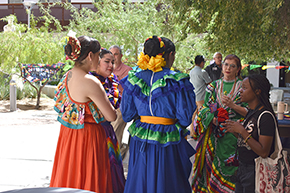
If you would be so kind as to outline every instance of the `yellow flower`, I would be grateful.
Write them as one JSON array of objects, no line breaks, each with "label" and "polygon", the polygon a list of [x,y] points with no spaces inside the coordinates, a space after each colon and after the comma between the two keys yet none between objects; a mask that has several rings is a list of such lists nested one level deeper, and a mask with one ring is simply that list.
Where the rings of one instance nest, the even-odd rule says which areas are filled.
[{"label": "yellow flower", "polygon": [[72,109],[72,103],[70,103],[66,108],[65,106],[65,110],[69,112],[72,111],[73,107]]},{"label": "yellow flower", "polygon": [[139,57],[139,60],[137,64],[142,70],[144,70],[148,69],[154,72],[158,72],[163,70],[162,69],[161,67],[164,67],[166,64],[166,62],[162,56],[163,55],[157,55],[154,57],[153,55],[150,59],[149,56],[146,54],[145,56],[143,52],[142,51]]},{"label": "yellow flower", "polygon": [[149,56],[148,55],[144,55],[143,51],[142,53],[141,51],[139,58],[139,60],[137,64],[139,67],[140,68],[143,70],[146,70],[147,69],[147,65],[149,62]]},{"label": "yellow flower", "polygon": [[76,112],[72,112],[71,117],[70,121],[71,119],[71,123],[76,125],[78,122],[78,114]]},{"label": "yellow flower", "polygon": [[162,66],[163,68],[166,64],[166,60],[165,62],[163,57],[162,56],[162,55],[156,55],[156,57],[151,56],[153,57],[151,57],[148,65],[148,69],[154,71],[152,72],[157,72],[162,71]]}]

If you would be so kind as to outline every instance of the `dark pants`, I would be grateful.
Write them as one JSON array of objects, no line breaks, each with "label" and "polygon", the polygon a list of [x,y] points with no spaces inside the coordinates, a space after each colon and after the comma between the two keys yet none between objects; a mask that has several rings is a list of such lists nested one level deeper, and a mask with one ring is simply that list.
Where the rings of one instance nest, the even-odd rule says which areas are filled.
[{"label": "dark pants", "polygon": [[255,165],[250,165],[239,162],[239,167],[237,171],[237,180],[236,184],[235,193],[254,193],[255,191]]}]

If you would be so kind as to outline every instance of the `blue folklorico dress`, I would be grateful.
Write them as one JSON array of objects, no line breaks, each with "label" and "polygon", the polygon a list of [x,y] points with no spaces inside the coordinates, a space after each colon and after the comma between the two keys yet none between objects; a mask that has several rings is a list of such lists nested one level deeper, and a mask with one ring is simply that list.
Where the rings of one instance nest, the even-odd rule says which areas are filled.
[{"label": "blue folklorico dress", "polygon": [[128,174],[124,193],[130,193],[134,192],[143,193],[180,193],[191,192],[191,188],[188,180],[192,166],[190,158],[196,152],[184,137],[190,133],[186,128],[191,122],[192,115],[196,108],[194,89],[187,74],[175,72],[163,67],[163,71],[157,72],[153,72],[149,70],[133,70],[129,72],[128,76],[119,81],[124,89],[122,97],[121,110],[124,121],[128,122],[134,120],[133,124],[129,127],[129,131],[131,138],[129,149],[130,153]]}]

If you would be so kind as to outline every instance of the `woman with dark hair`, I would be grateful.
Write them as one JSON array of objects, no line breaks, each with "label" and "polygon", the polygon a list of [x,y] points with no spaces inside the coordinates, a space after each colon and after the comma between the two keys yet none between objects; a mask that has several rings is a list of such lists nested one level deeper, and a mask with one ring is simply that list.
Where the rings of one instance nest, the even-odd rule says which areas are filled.
[{"label": "woman with dark hair", "polygon": [[222,122],[226,119],[237,121],[247,114],[247,110],[241,102],[240,99],[239,90],[242,84],[242,81],[239,77],[241,69],[241,63],[239,58],[235,55],[232,54],[225,57],[222,68],[223,77],[209,84],[206,89],[205,101],[197,116],[197,125],[193,133],[194,139],[198,141],[197,146],[197,152],[195,156],[195,160],[193,170],[192,186],[193,192],[234,192],[235,188],[235,178],[234,174],[238,167],[234,164],[227,164],[228,159],[235,154],[237,138],[233,134],[229,133],[225,133],[225,131],[220,124]]},{"label": "woman with dark hair", "polygon": [[79,38],[69,37],[67,44],[65,47],[65,52],[69,59],[75,61],[74,67],[64,75],[57,88],[55,98],[56,103],[54,108],[58,113],[58,120],[61,124],[60,132],[56,151],[50,185],[50,187],[64,187],[82,189],[97,192],[108,192],[112,193],[112,183],[106,138],[106,134],[100,123],[104,120],[111,121],[116,120],[116,113],[114,107],[110,104],[103,87],[100,81],[95,77],[89,74],[89,71],[93,71],[97,70],[99,60],[100,46],[99,42],[95,39],[85,36],[80,36]]},{"label": "woman with dark hair", "polygon": [[133,124],[129,127],[129,131],[131,138],[129,152],[130,152],[128,174],[127,180],[125,186],[125,193],[131,193],[135,192],[142,193],[174,193],[178,192],[183,193],[191,192],[190,184],[188,180],[192,164],[189,158],[196,152],[187,141],[185,137],[189,132],[186,128],[191,122],[192,115],[196,108],[195,101],[195,96],[192,85],[189,81],[189,75],[176,72],[170,70],[175,58],[175,45],[168,39],[155,36],[151,36],[144,42],[144,53],[142,52],[137,64],[140,69],[130,71],[127,77],[119,81],[124,89],[122,97],[121,110],[124,121],[128,122],[134,120]]},{"label": "woman with dark hair", "polygon": [[[115,109],[119,109],[121,98],[120,92],[118,88],[119,82],[116,75],[112,73],[114,69],[114,57],[112,53],[108,50],[104,48],[101,48],[99,64],[96,71],[90,73],[98,78],[101,82],[106,92],[108,98],[110,102],[114,107]],[[106,121],[101,123],[101,124],[105,130],[106,134],[108,147],[112,180],[113,188],[113,193],[123,193],[125,184],[125,180],[123,167],[121,154],[120,151],[120,147],[116,135],[110,121]]]},{"label": "woman with dark hair", "polygon": [[[238,139],[237,143],[239,156],[239,167],[237,172],[236,193],[255,192],[255,159],[259,156],[264,158],[270,156],[274,150],[274,139],[277,123],[274,112],[269,100],[270,84],[267,78],[262,75],[251,75],[243,80],[242,88],[240,89],[242,102],[247,102],[250,109],[245,118],[242,124],[229,120],[224,124],[226,131],[234,134]],[[258,126],[259,124],[260,131],[258,131]],[[261,118],[259,119],[260,114]]]}]

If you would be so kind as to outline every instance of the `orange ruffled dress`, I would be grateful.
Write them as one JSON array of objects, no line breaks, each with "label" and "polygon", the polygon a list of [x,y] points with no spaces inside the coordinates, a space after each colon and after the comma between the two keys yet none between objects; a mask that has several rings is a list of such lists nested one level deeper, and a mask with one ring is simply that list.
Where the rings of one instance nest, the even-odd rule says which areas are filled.
[{"label": "orange ruffled dress", "polygon": [[99,123],[104,120],[104,119],[99,110],[92,101],[85,103],[79,103],[72,100],[68,93],[66,79],[66,74],[58,86],[55,98],[56,103],[54,108],[58,113],[58,120],[61,124],[60,132],[55,156],[52,174],[51,178],[50,187],[62,187],[82,189],[102,193],[112,193],[112,184],[110,166],[108,154],[108,150],[105,131]]}]

